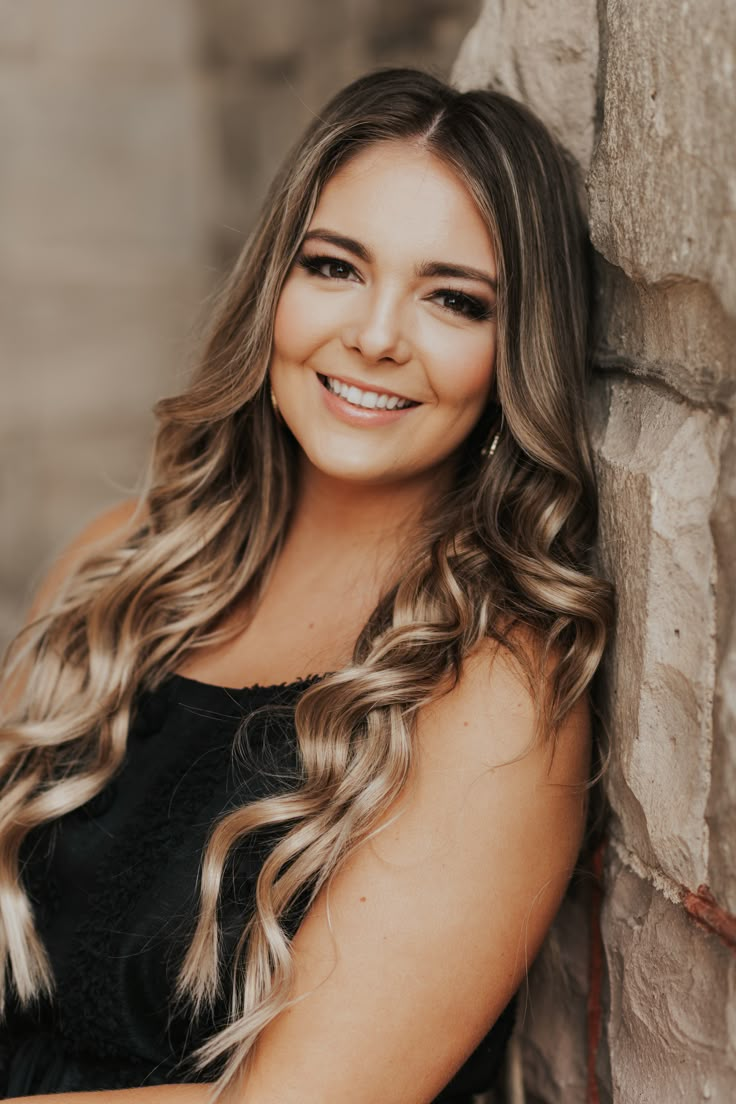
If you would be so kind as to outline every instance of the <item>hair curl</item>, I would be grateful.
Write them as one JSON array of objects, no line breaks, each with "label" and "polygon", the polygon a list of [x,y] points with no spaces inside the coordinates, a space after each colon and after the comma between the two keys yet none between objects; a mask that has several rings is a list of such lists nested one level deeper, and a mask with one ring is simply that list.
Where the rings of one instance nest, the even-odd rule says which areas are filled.
[{"label": "hair curl", "polygon": [[[279,825],[282,833],[259,874],[255,910],[243,931],[235,961],[230,1023],[194,1054],[199,1068],[226,1058],[216,1097],[241,1070],[260,1031],[288,1004],[293,971],[283,916],[300,895],[312,901],[350,851],[366,839],[402,790],[411,769],[416,710],[458,679],[464,659],[482,640],[491,638],[518,656],[537,701],[540,729],[552,742],[562,720],[589,686],[603,653],[611,619],[612,588],[589,565],[596,527],[596,496],[584,401],[590,354],[590,259],[575,170],[569,157],[530,110],[498,91],[459,92],[420,71],[395,69],[364,76],[340,92],[314,121],[275,179],[257,226],[220,297],[200,364],[187,391],[157,403],[158,429],[147,490],[137,528],[115,551],[90,557],[66,584],[51,609],[20,634],[5,660],[6,677],[21,664],[28,671],[22,698],[2,724],[0,822],[0,1002],[4,1008],[8,973],[23,1004],[54,983],[19,874],[19,847],[30,829],[79,807],[102,789],[123,762],[134,692],[156,686],[195,648],[223,640],[222,616],[247,593],[257,600],[267,583],[291,513],[297,448],[269,404],[267,378],[276,305],[323,185],[348,159],[374,142],[417,142],[453,169],[473,197],[486,223],[498,265],[498,339],[493,396],[459,457],[456,483],[413,536],[411,565],[383,597],[358,638],[350,665],[308,686],[296,705],[295,722],[304,774],[297,789],[227,813],[213,826],[202,862],[200,907],[196,930],[178,978],[177,996],[197,1009],[213,1001],[218,990],[217,907],[227,857],[248,832]],[[502,413],[500,441],[492,460],[479,449]],[[514,626],[530,628],[542,646],[533,653],[519,647]]]}]

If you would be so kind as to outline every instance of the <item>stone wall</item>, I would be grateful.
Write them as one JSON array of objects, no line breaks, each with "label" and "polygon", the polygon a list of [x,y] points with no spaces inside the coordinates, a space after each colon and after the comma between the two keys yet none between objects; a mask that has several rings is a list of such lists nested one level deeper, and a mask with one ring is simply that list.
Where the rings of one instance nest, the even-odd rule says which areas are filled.
[{"label": "stone wall", "polygon": [[480,0],[352,0],[348,3],[259,0],[0,0],[0,511],[0,647],[17,626],[32,589],[59,550],[96,512],[133,490],[145,464],[152,427],[150,406],[185,380],[198,319],[206,313],[206,298],[241,246],[278,161],[323,101],[347,81],[378,64],[417,64],[446,75],[464,35],[477,15]]},{"label": "stone wall", "polygon": [[[486,0],[479,20],[462,47],[454,72],[457,84],[498,86],[529,102],[573,151],[585,170],[593,242],[597,249],[605,328],[592,404],[602,511],[599,558],[618,590],[618,618],[605,676],[612,756],[606,784],[612,811],[604,862],[604,902],[601,925],[608,975],[604,993],[604,1035],[592,1057],[586,1049],[589,950],[579,925],[586,920],[586,893],[572,894],[532,974],[519,1043],[528,1103],[561,1104],[598,1100],[624,1104],[708,1100],[723,1104],[736,1099],[736,860],[736,633],[733,614],[736,589],[736,438],[733,415],[736,368],[734,68],[736,9],[724,0],[694,0],[690,5],[629,0]],[[597,1074],[588,1086],[588,1057]]]}]

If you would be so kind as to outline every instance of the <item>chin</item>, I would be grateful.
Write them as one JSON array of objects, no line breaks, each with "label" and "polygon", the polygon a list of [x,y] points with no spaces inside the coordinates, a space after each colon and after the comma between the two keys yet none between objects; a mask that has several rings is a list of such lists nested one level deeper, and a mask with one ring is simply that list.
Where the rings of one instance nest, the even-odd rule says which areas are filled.
[{"label": "chin", "polygon": [[358,484],[370,484],[390,482],[394,479],[402,477],[394,471],[388,471],[384,468],[363,459],[348,460],[344,457],[328,457],[312,454],[307,457],[313,467],[327,477],[337,480]]},{"label": "chin", "polygon": [[316,471],[329,478],[358,486],[383,486],[398,485],[429,474],[443,466],[450,458],[444,454],[427,457],[425,462],[420,462],[419,457],[410,463],[407,457],[378,457],[374,455],[359,454],[351,456],[340,450],[328,451],[323,448],[305,450],[302,446],[306,459]]}]

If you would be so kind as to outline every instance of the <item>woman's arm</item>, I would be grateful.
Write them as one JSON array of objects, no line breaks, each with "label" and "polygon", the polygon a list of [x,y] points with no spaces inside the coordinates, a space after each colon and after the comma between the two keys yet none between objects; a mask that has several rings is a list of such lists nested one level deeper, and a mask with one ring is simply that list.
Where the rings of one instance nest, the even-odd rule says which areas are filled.
[{"label": "woman's arm", "polygon": [[206,1104],[211,1085],[207,1084],[180,1084],[174,1085],[104,1091],[60,1093],[11,1098],[17,1104]]},{"label": "woman's arm", "polygon": [[[586,708],[581,705],[564,725],[550,770],[548,750],[537,745],[515,764],[502,765],[528,748],[533,733],[533,711],[524,683],[507,657],[483,649],[466,667],[458,687],[420,714],[417,774],[387,827],[353,856],[309,911],[294,940],[297,980],[295,996],[304,997],[263,1031],[248,1080],[226,1097],[232,1104],[423,1104],[432,1101],[489,1029],[520,984],[558,908],[578,853],[584,822],[584,798],[569,787],[586,779],[589,766],[589,728]],[[189,1085],[109,1093],[69,1094],[68,1104],[87,1098],[91,1104],[183,1104],[207,1099],[207,1085]]]}]

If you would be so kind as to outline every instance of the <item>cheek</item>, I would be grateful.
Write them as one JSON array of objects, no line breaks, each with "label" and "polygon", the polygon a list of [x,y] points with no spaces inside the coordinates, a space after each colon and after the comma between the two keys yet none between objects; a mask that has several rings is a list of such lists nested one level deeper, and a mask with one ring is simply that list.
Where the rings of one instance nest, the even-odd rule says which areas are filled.
[{"label": "cheek", "polygon": [[461,343],[456,338],[443,343],[442,347],[436,345],[433,358],[432,385],[439,399],[453,405],[462,407],[473,406],[483,406],[489,394],[493,380],[496,352],[496,331],[495,325],[483,327],[483,332],[467,334]]},{"label": "cheek", "polygon": [[305,313],[300,309],[300,297],[295,293],[293,284],[284,284],[277,308],[274,323],[273,348],[274,356],[282,360],[290,360],[296,355],[299,345],[303,339],[302,333],[304,321],[300,316]]},{"label": "cheek", "polygon": [[320,308],[319,299],[310,293],[302,280],[293,280],[286,283],[282,291],[277,308],[274,324],[274,353],[277,358],[286,362],[303,360],[326,339],[329,328],[329,318],[325,317],[325,310]]}]

